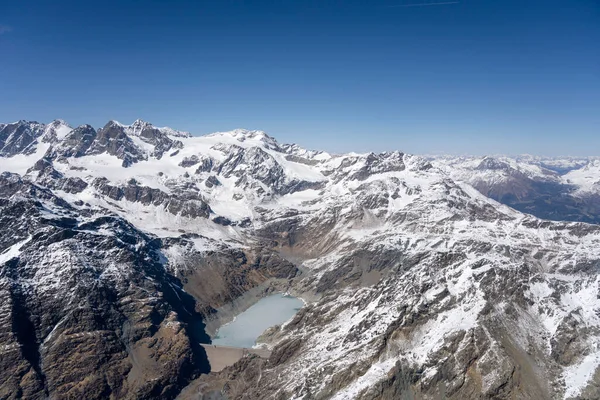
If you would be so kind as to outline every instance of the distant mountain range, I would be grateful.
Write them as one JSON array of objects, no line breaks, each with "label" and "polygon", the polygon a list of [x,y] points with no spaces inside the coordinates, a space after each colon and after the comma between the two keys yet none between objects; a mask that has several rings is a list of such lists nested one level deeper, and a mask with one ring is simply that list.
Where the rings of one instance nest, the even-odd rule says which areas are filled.
[{"label": "distant mountain range", "polygon": [[[0,398],[251,399],[513,399],[600,398],[600,161],[596,159],[513,157],[422,157],[396,152],[336,155],[280,143],[262,131],[235,130],[199,137],[139,120],[128,126],[111,120],[100,130],[86,124],[75,128],[58,119],[49,124],[21,121],[0,126],[0,261]],[[289,292],[308,302],[289,323],[270,329],[262,338],[272,351],[269,359],[249,356],[223,371],[213,374],[201,343],[208,343],[216,327],[260,298],[275,291]]]},{"label": "distant mountain range", "polygon": [[433,164],[445,171],[451,178],[468,183],[485,195],[520,211],[532,214],[544,219],[600,223],[600,158],[563,158],[505,157],[454,157],[445,156],[432,159]]}]

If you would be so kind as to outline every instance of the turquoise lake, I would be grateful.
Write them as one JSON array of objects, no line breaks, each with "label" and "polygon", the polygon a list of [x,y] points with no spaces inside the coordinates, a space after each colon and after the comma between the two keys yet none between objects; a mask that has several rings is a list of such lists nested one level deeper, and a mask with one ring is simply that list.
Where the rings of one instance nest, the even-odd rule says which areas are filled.
[{"label": "turquoise lake", "polygon": [[275,294],[262,299],[242,313],[237,316],[234,321],[222,326],[217,332],[211,343],[217,345],[248,348],[256,345],[256,340],[264,331],[270,327],[284,323],[293,317],[304,304],[300,299],[282,294]]}]

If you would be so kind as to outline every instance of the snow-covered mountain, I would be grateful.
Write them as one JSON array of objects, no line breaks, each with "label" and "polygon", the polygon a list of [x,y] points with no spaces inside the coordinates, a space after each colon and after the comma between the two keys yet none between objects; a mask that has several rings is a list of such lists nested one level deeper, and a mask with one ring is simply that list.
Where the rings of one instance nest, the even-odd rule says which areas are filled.
[{"label": "snow-covered mountain", "polygon": [[563,181],[567,184],[575,185],[577,189],[576,193],[582,197],[597,195],[600,195],[600,159],[594,159],[580,168],[571,170],[563,176]]},{"label": "snow-covered mountain", "polygon": [[[173,398],[192,380],[206,395],[224,399],[272,399],[525,398],[600,398],[600,302],[599,298],[600,226],[577,222],[552,222],[521,213],[490,198],[503,195],[530,196],[535,184],[574,185],[594,178],[593,168],[578,176],[574,170],[564,175],[538,163],[507,159],[427,159],[398,152],[335,155],[282,144],[261,131],[236,130],[199,137],[137,121],[130,126],[111,121],[98,131],[87,124],[73,129],[60,120],[49,125],[23,122],[0,126],[0,226],[6,233],[0,239],[0,397]],[[263,338],[272,350],[271,358],[247,357],[220,373],[205,374],[210,367],[199,343],[209,341],[205,325],[218,321],[227,305],[248,300],[272,290],[284,290],[306,299],[307,305],[291,321],[266,333]]]},{"label": "snow-covered mountain", "polygon": [[462,157],[443,156],[430,158],[433,164],[447,173],[452,179],[468,183],[485,195],[523,212],[529,213],[544,219],[578,221],[593,223],[600,223],[600,186],[598,182],[600,169],[598,158],[577,158],[567,157],[547,158],[528,156],[509,157],[505,156],[491,157]]}]

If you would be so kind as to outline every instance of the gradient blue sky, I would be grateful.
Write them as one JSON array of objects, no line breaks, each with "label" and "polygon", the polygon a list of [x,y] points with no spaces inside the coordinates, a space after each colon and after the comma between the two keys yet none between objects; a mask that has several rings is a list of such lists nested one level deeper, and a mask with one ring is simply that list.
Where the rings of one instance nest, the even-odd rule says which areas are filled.
[{"label": "gradient blue sky", "polygon": [[264,130],[279,140],[332,151],[376,151],[398,149],[414,153],[510,153],[600,155],[600,2],[596,0],[463,0],[452,4],[412,6],[434,0],[214,1],[22,1],[0,1],[0,122],[29,119],[47,122],[59,117],[75,125],[86,123],[99,127],[112,118],[128,124],[137,118],[199,134],[241,127]]}]

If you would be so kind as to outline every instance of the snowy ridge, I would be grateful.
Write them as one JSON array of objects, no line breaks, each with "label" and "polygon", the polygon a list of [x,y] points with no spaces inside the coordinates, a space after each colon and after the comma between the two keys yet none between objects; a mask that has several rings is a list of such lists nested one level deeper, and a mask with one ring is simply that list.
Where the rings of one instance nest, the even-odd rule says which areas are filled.
[{"label": "snowy ridge", "polygon": [[132,123],[134,124],[127,126],[115,121],[114,122],[124,127],[129,135],[137,136],[141,136],[144,130],[149,128],[158,130],[160,132],[166,135],[179,138],[188,138],[192,135],[188,132],[180,131],[167,127],[155,127],[150,123],[147,122],[140,119],[138,119]]}]

